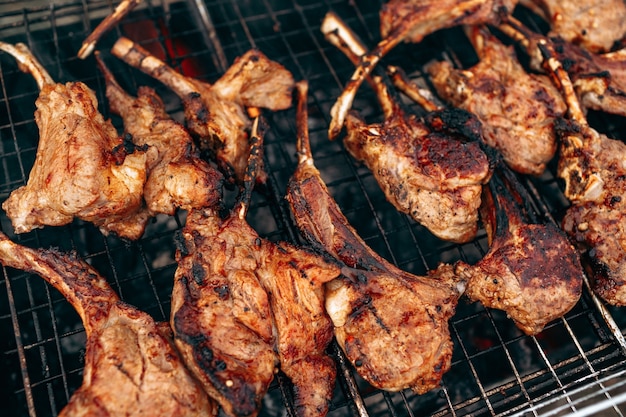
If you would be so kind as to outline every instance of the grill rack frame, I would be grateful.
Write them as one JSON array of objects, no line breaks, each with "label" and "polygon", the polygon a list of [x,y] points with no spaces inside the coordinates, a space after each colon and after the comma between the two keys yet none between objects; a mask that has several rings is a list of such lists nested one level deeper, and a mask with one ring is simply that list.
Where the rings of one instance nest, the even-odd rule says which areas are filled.
[{"label": "grill rack frame", "polygon": [[[180,39],[203,39],[201,48],[167,51],[167,62],[180,69],[186,60],[203,62],[201,77],[214,81],[224,69],[224,64],[254,46],[291,69],[296,78],[307,78],[311,84],[309,102],[311,138],[316,163],[331,192],[356,230],[382,255],[404,269],[421,274],[441,261],[474,260],[487,250],[484,232],[472,243],[459,246],[437,240],[386,203],[367,169],[353,162],[339,142],[329,142],[325,137],[330,107],[354,66],[323,40],[318,27],[324,12],[334,9],[370,45],[377,41],[377,11],[381,2],[266,0],[241,5],[235,0],[222,0],[206,3],[201,0],[177,1],[149,0],[124,20],[125,27],[159,21],[151,40],[161,45]],[[556,413],[575,414],[583,411],[575,396],[586,389],[601,393],[612,415],[624,416],[626,408],[611,399],[621,398],[622,386],[609,385],[607,379],[621,374],[626,367],[625,348],[622,342],[626,319],[623,310],[602,307],[586,289],[580,303],[564,318],[551,323],[540,336],[524,337],[502,313],[462,301],[450,324],[455,345],[452,369],[444,378],[442,388],[418,397],[411,392],[389,393],[372,389],[354,373],[336,345],[332,349],[341,374],[330,415],[540,415],[549,404],[566,404]],[[81,382],[83,332],[77,315],[59,294],[38,277],[2,267],[0,314],[0,332],[11,328],[14,338],[0,343],[2,373],[10,389],[4,391],[3,415],[55,416]],[[167,319],[172,276],[174,269],[172,235],[184,222],[184,212],[173,217],[159,216],[139,242],[129,243],[101,235],[93,226],[77,221],[65,227],[39,230],[16,237],[4,213],[0,213],[0,228],[15,240],[26,245],[77,251],[107,277],[123,299],[151,313],[156,319]],[[57,81],[83,80],[97,92],[102,112],[120,127],[120,120],[108,114],[101,77],[92,61],[80,62],[74,56],[84,35],[117,4],[108,0],[50,1],[46,7],[41,1],[1,2],[0,39],[26,42]],[[25,183],[37,144],[37,131],[32,115],[37,92],[34,83],[19,81],[30,76],[20,73],[10,57],[0,56],[0,161],[2,168],[0,199],[5,200],[10,191]],[[295,113],[293,109],[269,116],[271,129],[265,145],[271,183],[265,193],[255,193],[248,218],[261,235],[271,240],[301,242],[282,198],[286,182],[295,167]],[[472,61],[463,47],[450,47],[460,39],[458,31],[448,30],[417,45],[401,45],[386,60],[402,67],[423,82],[422,61],[440,56],[462,67]],[[567,206],[551,168],[541,178],[521,179],[534,197],[537,212],[557,220]],[[147,78],[104,56],[131,92],[144,83],[156,87],[174,118],[181,118],[180,103],[168,92]],[[261,415],[294,415],[288,381],[280,373],[267,395]],[[363,87],[354,104],[368,120],[380,116],[373,94]],[[497,358],[509,367],[510,373],[494,377],[483,368]],[[604,115],[591,115],[612,134],[623,132],[623,121],[612,119],[603,124]],[[105,50],[124,30],[121,25],[105,37],[97,49]],[[173,27],[184,20],[185,9],[194,16],[194,26]],[[417,247],[407,253],[401,249],[407,239]],[[568,337],[566,348],[552,345]]]}]

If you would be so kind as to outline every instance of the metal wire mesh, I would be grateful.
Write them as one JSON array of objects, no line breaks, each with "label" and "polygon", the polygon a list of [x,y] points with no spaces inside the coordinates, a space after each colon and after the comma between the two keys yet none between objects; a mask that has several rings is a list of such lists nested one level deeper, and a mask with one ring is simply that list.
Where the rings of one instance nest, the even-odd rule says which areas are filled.
[{"label": "metal wire mesh", "polygon": [[[352,64],[323,39],[318,27],[326,11],[334,10],[371,46],[378,38],[378,12],[381,2],[336,0],[186,1],[145,1],[97,46],[123,86],[133,93],[139,85],[152,85],[165,101],[168,112],[175,118],[182,118],[180,102],[170,91],[111,57],[107,51],[120,34],[139,42],[187,75],[214,81],[231,61],[254,46],[292,71],[296,78],[309,80],[311,143],[316,162],[329,189],[351,223],[373,249],[403,269],[421,275],[441,262],[476,261],[488,250],[484,231],[470,244],[458,245],[442,242],[407,217],[398,213],[385,199],[369,171],[352,160],[340,143],[327,140],[329,109],[353,70]],[[454,345],[453,363],[440,388],[419,396],[411,392],[387,393],[372,388],[351,369],[335,346],[332,350],[340,371],[330,415],[413,416],[563,415],[585,411],[587,405],[608,400],[606,415],[623,416],[625,405],[615,404],[626,390],[619,381],[626,367],[626,357],[619,339],[626,329],[625,310],[613,308],[605,318],[587,291],[577,306],[562,319],[554,322],[535,338],[523,335],[504,314],[463,299],[450,323]],[[85,338],[80,319],[68,303],[39,277],[3,267],[0,285],[0,373],[4,389],[0,391],[0,414],[6,416],[55,416],[81,383]],[[28,246],[75,250],[105,275],[124,300],[152,314],[157,320],[167,320],[175,265],[173,235],[184,222],[184,214],[156,217],[141,240],[131,243],[103,236],[92,225],[77,221],[65,227],[47,228],[15,236],[5,213],[0,213],[0,228],[13,239]],[[96,91],[102,112],[121,128],[120,120],[108,113],[101,76],[92,58],[82,61],[74,57],[85,35],[113,8],[117,1],[52,1],[0,2],[0,39],[7,42],[26,42],[57,82],[82,80]],[[2,53],[0,63],[0,200],[4,201],[10,192],[26,182],[37,149],[38,133],[33,116],[37,89],[33,80],[19,70],[13,59]],[[267,189],[256,193],[247,219],[264,238],[300,242],[282,195],[295,166],[295,113],[293,109],[268,115],[271,128],[264,146],[270,180]],[[399,65],[420,82],[423,65],[434,59],[449,59],[458,66],[469,65],[475,58],[460,32],[453,29],[431,36],[419,45],[401,45],[387,57],[388,62]],[[541,178],[524,179],[538,213],[559,220],[567,206],[552,166]],[[279,374],[264,401],[262,415],[292,415],[289,382]],[[381,115],[372,92],[365,86],[354,103],[365,118],[373,120]],[[598,129],[618,138],[625,121],[593,114],[589,118]]]}]

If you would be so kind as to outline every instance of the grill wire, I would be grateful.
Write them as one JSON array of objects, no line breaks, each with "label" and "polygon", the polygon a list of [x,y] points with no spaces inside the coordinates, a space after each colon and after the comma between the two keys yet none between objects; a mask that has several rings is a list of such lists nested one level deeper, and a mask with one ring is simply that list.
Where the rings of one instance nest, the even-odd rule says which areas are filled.
[{"label": "grill wire", "polygon": [[[330,108],[355,67],[323,39],[318,27],[326,11],[334,10],[371,46],[378,40],[378,1],[248,0],[184,1],[146,0],[97,46],[122,85],[133,94],[140,85],[152,85],[162,97],[171,116],[183,119],[179,100],[165,88],[107,53],[118,36],[125,35],[161,54],[168,63],[189,75],[213,82],[235,58],[254,46],[292,71],[296,79],[309,79],[311,144],[316,162],[330,191],[356,230],[380,254],[405,270],[421,275],[441,262],[476,262],[489,249],[484,231],[471,243],[459,245],[440,241],[388,204],[368,169],[354,162],[339,142],[330,142],[326,136]],[[563,318],[550,324],[536,338],[523,335],[503,313],[462,299],[450,324],[454,347],[452,366],[439,388],[420,396],[409,391],[390,393],[373,389],[355,374],[336,346],[330,347],[340,372],[329,416],[398,416],[593,415],[622,416],[626,414],[624,377],[626,373],[626,310],[602,307],[586,289],[578,305]],[[4,416],[55,416],[82,382],[85,334],[78,316],[64,298],[37,276],[2,267],[0,294],[0,413]],[[65,227],[45,228],[22,235],[13,234],[11,224],[2,211],[0,226],[12,239],[27,246],[73,250],[104,274],[123,300],[146,311],[159,320],[167,320],[175,265],[173,235],[184,223],[184,214],[157,217],[139,241],[130,243],[102,235],[91,225],[78,220]],[[101,111],[121,130],[121,120],[110,114],[104,97],[104,83],[92,57],[82,62],[74,56],[86,34],[119,3],[107,0],[0,1],[0,40],[26,43],[58,82],[82,80],[97,92]],[[0,200],[4,201],[12,190],[26,183],[38,145],[38,131],[32,114],[38,90],[31,76],[20,72],[13,58],[0,53]],[[283,198],[286,184],[295,167],[295,109],[267,115],[271,129],[266,137],[265,154],[269,178],[268,188],[255,193],[248,217],[250,224],[265,238],[301,243]],[[471,65],[476,59],[460,31],[453,29],[427,37],[420,45],[399,45],[385,61],[403,67],[418,83],[427,84],[421,69],[431,59],[448,59],[460,67]],[[531,193],[536,211],[558,222],[568,204],[555,177],[553,163],[543,177],[520,179]],[[263,402],[262,416],[294,415],[289,381],[279,373]],[[612,137],[623,137],[625,120],[594,113],[589,115],[592,126]],[[354,104],[369,121],[381,117],[372,91],[363,86]]]}]

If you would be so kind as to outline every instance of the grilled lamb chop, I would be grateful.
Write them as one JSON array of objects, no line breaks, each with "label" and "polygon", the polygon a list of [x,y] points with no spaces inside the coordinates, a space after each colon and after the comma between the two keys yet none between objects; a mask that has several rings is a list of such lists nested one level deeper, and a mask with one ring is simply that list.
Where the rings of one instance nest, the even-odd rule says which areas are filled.
[{"label": "grilled lamb chop", "polygon": [[[527,194],[501,160],[499,166],[487,187],[483,188],[481,212],[491,245],[488,254],[473,267],[459,261],[455,266],[455,272],[468,280],[466,292],[470,299],[481,301],[485,306],[505,310],[521,330],[528,334],[538,334],[547,323],[563,315],[572,308],[580,297],[583,275],[578,256],[564,234],[552,223],[542,224],[531,211],[522,207],[529,199]],[[400,70],[394,69],[394,82],[412,98],[421,103],[426,101]]]},{"label": "grilled lamb chop", "polygon": [[114,11],[98,24],[96,28],[91,32],[83,42],[77,56],[81,59],[87,58],[93,51],[97,43],[102,36],[121,21],[124,17],[138,5],[143,0],[123,0],[115,9]]},{"label": "grilled lamb chop", "polygon": [[551,28],[549,36],[559,36],[567,41],[581,46],[587,50],[594,53],[610,51],[616,43],[624,40],[626,33],[626,3],[622,0],[595,0],[589,1],[567,0],[521,0],[520,4],[532,10],[548,22]]},{"label": "grilled lamb chop", "polygon": [[467,279],[466,296],[488,307],[504,310],[523,332],[530,335],[537,334],[551,321],[562,316],[575,306],[581,295],[583,279],[583,273],[578,254],[564,233],[553,223],[540,221],[528,207],[529,196],[510,170],[502,162],[495,172],[488,186],[484,188],[483,206],[481,212],[490,244],[489,252],[473,267],[459,261],[455,266],[455,272]]},{"label": "grilled lamb chop", "polygon": [[370,51],[361,57],[360,62],[344,89],[331,110],[332,119],[329,128],[329,138],[334,138],[340,133],[357,91],[361,84],[371,73],[381,59],[396,46],[403,41],[419,42],[426,36],[438,30],[464,24],[475,25],[489,23],[497,23],[502,15],[512,11],[518,0],[448,0],[444,1],[426,0],[392,0],[383,6],[380,15],[382,40]]},{"label": "grilled lamb chop", "polygon": [[[562,62],[573,84],[581,105],[586,109],[597,110],[619,115],[626,116],[626,48],[616,51],[602,54],[592,53],[583,48],[559,37],[553,37],[548,41],[552,43],[556,59]],[[539,40],[547,41],[544,36],[534,32],[512,17],[508,17],[498,28],[523,46],[530,57],[530,65],[533,70],[543,71],[543,57],[538,47]]]},{"label": "grilled lamb chop", "polygon": [[26,185],[14,190],[2,206],[11,220],[16,233],[24,233],[45,225],[56,226],[68,224],[75,218],[93,222],[104,233],[113,232],[124,238],[137,239],[142,235],[149,217],[143,208],[143,189],[146,178],[146,150],[137,148],[132,142],[118,135],[113,125],[98,112],[96,94],[81,82],[55,83],[46,71],[24,44],[12,45],[0,42],[0,49],[14,56],[24,70],[30,72],[37,81],[40,91],[36,103],[35,120],[41,133],[35,161]]},{"label": "grilled lamb chop", "polygon": [[205,161],[201,159],[192,138],[185,128],[166,113],[164,104],[154,90],[148,87],[139,87],[136,98],[126,93],[117,82],[96,51],[97,62],[104,76],[106,85],[106,94],[111,111],[122,117],[126,133],[130,135],[134,144],[140,147],[147,147],[147,164],[148,174],[143,193],[147,211],[151,216],[161,213],[173,215],[177,208],[188,209],[216,206],[220,202],[223,176]]},{"label": "grilled lamb chop", "polygon": [[171,323],[177,345],[189,367],[212,397],[216,399],[229,416],[254,416],[258,411],[261,400],[272,380],[277,363],[294,384],[295,405],[301,416],[322,416],[326,414],[332,394],[336,372],[333,361],[323,352],[332,338],[332,325],[324,310],[323,284],[340,275],[340,267],[331,260],[285,243],[273,243],[261,238],[244,220],[254,181],[253,172],[259,168],[261,143],[254,124],[252,138],[259,142],[253,145],[250,167],[238,203],[227,218],[222,219],[212,209],[192,210],[187,219],[177,253],[179,266],[176,272],[172,303]]},{"label": "grilled lamb chop", "polygon": [[172,333],[167,323],[157,323],[147,314],[121,301],[103,277],[89,265],[74,254],[64,254],[54,250],[37,250],[15,244],[0,232],[0,262],[6,266],[38,274],[63,294],[76,310],[82,320],[87,336],[83,384],[72,396],[59,415],[63,417],[78,416],[217,416],[217,407],[187,370],[173,344]]},{"label": "grilled lamb chop", "polygon": [[463,281],[455,276],[451,265],[442,265],[426,277],[412,275],[392,265],[369,248],[350,225],[329,193],[314,165],[308,138],[306,96],[306,84],[302,82],[297,85],[298,98],[298,166],[288,184],[287,197],[298,227],[311,244],[324,250],[347,265],[342,268],[343,276],[326,284],[326,308],[333,322],[337,341],[356,370],[364,379],[377,388],[394,391],[410,388],[422,394],[438,386],[442,376],[450,367],[452,351],[448,320],[453,314],[464,285]]},{"label": "grilled lamb chop", "polygon": [[572,203],[562,222],[562,226],[575,242],[583,254],[592,279],[592,289],[609,304],[621,306],[626,305],[626,145],[622,140],[612,139],[590,127],[585,118],[571,82],[561,63],[557,60],[549,42],[540,40],[539,45],[546,58],[546,67],[554,76],[555,80],[562,90],[569,109],[569,119],[557,126],[561,141],[561,148],[557,174],[565,181],[565,195]]},{"label": "grilled lamb chop", "polygon": [[[409,215],[428,229],[439,238],[457,242],[467,242],[476,235],[482,183],[487,182],[491,171],[488,158],[481,148],[480,123],[475,117],[463,110],[447,109],[432,111],[422,120],[413,115],[407,114],[397,98],[391,96],[391,91],[381,77],[374,76],[371,81],[383,109],[385,120],[381,123],[368,124],[354,112],[349,112],[347,120],[347,135],[343,143],[354,158],[365,163],[372,172],[387,198],[397,209]],[[348,27],[335,14],[328,14],[321,27],[327,39],[345,52],[354,62],[358,53],[364,49]]]},{"label": "grilled lamb chop", "polygon": [[[127,38],[122,37],[113,46],[111,52],[123,61],[155,78],[174,91],[182,100],[188,129],[198,139],[200,148],[214,157],[229,183],[242,182],[249,153],[249,136],[250,120],[246,114],[245,107],[267,108],[273,110],[282,110],[291,106],[291,99],[294,80],[290,72],[279,64],[270,60],[258,50],[251,50],[236,60],[223,76],[212,85],[202,81],[185,77]],[[257,182],[265,182],[265,173],[261,169]]]},{"label": "grilled lamb chop", "polygon": [[469,36],[481,61],[469,69],[456,69],[447,61],[436,62],[428,67],[432,82],[438,95],[450,104],[475,114],[482,123],[485,143],[501,152],[508,166],[516,171],[524,174],[539,175],[544,171],[547,164],[553,157],[557,148],[554,121],[565,113],[566,107],[559,92],[547,76],[528,73],[518,61],[512,47],[507,47],[499,41],[484,28],[468,27]]}]

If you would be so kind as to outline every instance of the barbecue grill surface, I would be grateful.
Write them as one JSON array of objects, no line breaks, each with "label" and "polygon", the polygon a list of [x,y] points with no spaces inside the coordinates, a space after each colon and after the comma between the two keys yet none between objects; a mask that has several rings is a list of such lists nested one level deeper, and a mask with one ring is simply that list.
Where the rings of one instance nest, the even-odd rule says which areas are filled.
[{"label": "barbecue grill surface", "polygon": [[[355,67],[323,38],[318,28],[325,13],[333,9],[371,46],[378,41],[378,11],[382,2],[337,0],[189,1],[146,0],[96,46],[123,86],[133,94],[141,84],[155,87],[172,116],[182,121],[181,102],[164,87],[107,53],[120,34],[136,40],[185,74],[212,82],[238,56],[254,46],[292,71],[296,79],[308,79],[311,141],[315,160],[330,191],[358,232],[378,253],[407,271],[422,275],[442,262],[476,262],[488,249],[484,231],[471,243],[458,245],[441,241],[387,203],[368,169],[350,159],[340,141],[331,142],[326,137],[330,108]],[[586,289],[580,302],[565,318],[552,323],[537,337],[524,336],[504,314],[462,299],[450,323],[454,346],[452,365],[440,388],[419,396],[411,392],[387,393],[372,388],[355,374],[335,346],[331,350],[339,368],[339,379],[329,415],[455,416],[534,415],[568,415],[594,404],[609,416],[626,414],[626,346],[622,336],[626,330],[626,309],[610,308],[604,312]],[[0,412],[4,416],[55,416],[81,384],[85,336],[78,316],[62,296],[36,276],[3,267],[0,279]],[[12,239],[26,246],[74,250],[107,277],[122,299],[150,313],[158,320],[168,320],[175,263],[173,237],[185,220],[184,214],[156,217],[141,240],[131,243],[102,235],[93,225],[77,221],[65,227],[46,228],[16,236],[3,211],[0,226]],[[104,96],[104,82],[92,56],[83,62],[75,57],[83,39],[118,3],[106,0],[0,1],[0,40],[26,43],[58,82],[81,80],[97,92],[101,110],[121,131],[121,120],[110,113]],[[33,115],[38,90],[31,76],[20,72],[13,58],[0,53],[0,201],[26,182],[35,156],[39,136]],[[302,243],[283,198],[287,182],[295,167],[295,108],[268,115],[270,127],[264,148],[269,178],[268,187],[255,193],[248,215],[249,222],[264,238]],[[472,65],[476,58],[460,30],[450,29],[428,37],[421,45],[402,44],[387,57],[385,62],[400,66],[425,87],[421,68],[433,59],[448,59],[460,67]],[[558,222],[568,205],[554,176],[555,162],[541,178],[519,178],[532,194],[536,212]],[[263,403],[262,416],[293,415],[289,381],[279,373]],[[591,113],[591,125],[613,137],[626,137],[625,120]],[[372,91],[364,85],[353,105],[370,121],[380,120],[380,111]],[[534,22],[538,30],[544,29],[542,22]]]}]

